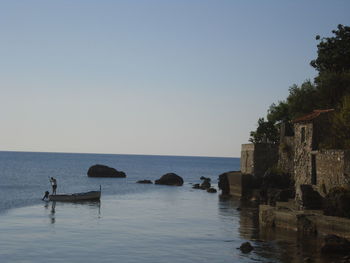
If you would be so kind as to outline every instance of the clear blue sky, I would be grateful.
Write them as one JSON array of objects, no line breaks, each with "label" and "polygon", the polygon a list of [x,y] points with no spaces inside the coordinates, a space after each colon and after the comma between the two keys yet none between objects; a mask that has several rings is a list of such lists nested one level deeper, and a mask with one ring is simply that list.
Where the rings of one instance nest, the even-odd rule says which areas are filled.
[{"label": "clear blue sky", "polygon": [[309,64],[310,60],[316,57],[316,35],[331,36],[331,32],[339,24],[350,25],[350,1],[306,1],[302,0],[290,1],[234,1],[206,0],[142,1],[92,1],[86,0],[70,1],[0,1],[0,150],[72,152],[219,156],[240,156],[240,144],[248,142],[250,131],[256,128],[257,119],[266,115],[267,108],[272,103],[285,98],[288,94],[288,87],[314,77],[316,73]]}]

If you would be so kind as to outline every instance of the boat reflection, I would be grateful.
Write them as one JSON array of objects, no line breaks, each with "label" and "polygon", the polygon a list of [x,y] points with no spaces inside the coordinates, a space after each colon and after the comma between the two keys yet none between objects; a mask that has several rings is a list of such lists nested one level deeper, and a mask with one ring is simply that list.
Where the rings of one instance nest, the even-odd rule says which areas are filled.
[{"label": "boat reflection", "polygon": [[78,211],[75,209],[86,209],[86,207],[89,211],[93,211],[97,209],[97,214],[98,218],[101,218],[101,204],[100,200],[95,200],[97,201],[86,201],[80,202],[64,203],[60,202],[56,203],[56,201],[47,201],[44,206],[46,210],[50,210],[48,214],[50,221],[51,225],[56,223],[56,205],[60,210],[61,208],[74,209],[74,211]]}]

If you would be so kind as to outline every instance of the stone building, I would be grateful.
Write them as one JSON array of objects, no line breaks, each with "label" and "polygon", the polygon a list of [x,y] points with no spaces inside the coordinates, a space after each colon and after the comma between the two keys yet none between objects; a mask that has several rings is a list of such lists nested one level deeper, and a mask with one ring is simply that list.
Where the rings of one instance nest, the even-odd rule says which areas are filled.
[{"label": "stone building", "polygon": [[303,185],[312,185],[314,189],[322,195],[326,195],[331,188],[339,186],[345,186],[348,181],[348,176],[350,173],[350,151],[337,149],[333,150],[322,150],[320,147],[320,143],[325,136],[327,136],[327,128],[329,124],[329,118],[334,110],[330,109],[328,110],[316,110],[309,114],[294,120],[294,176],[296,191],[296,200],[301,199],[300,186]]},{"label": "stone building", "polygon": [[292,126],[290,124],[286,123],[282,123],[280,129],[280,141],[278,149],[278,168],[283,171],[283,173],[287,174],[294,175],[294,154],[295,150],[294,141],[294,130]]},{"label": "stone building", "polygon": [[291,175],[295,182],[296,202],[303,206],[301,200],[303,200],[301,186],[306,185],[323,196],[327,194],[331,188],[338,187],[350,186],[350,149],[344,150],[337,149],[327,150],[321,148],[320,145],[325,137],[329,136],[327,132],[330,124],[330,119],[333,109],[326,110],[315,110],[311,113],[296,119],[293,122],[293,126],[286,124],[282,124],[280,128],[280,144],[275,144],[269,143],[243,144],[241,150],[241,161],[240,165],[241,171],[228,176],[230,184],[231,194],[241,196],[250,186],[251,177],[246,175],[253,175],[258,177],[263,176],[268,169],[277,166],[283,173]]},{"label": "stone building", "polygon": [[241,153],[241,162],[240,160],[241,172],[244,174],[251,174],[257,176],[263,176],[267,169],[277,164],[278,158],[278,145],[270,143],[258,143],[254,144],[252,143],[250,144],[242,144]]}]

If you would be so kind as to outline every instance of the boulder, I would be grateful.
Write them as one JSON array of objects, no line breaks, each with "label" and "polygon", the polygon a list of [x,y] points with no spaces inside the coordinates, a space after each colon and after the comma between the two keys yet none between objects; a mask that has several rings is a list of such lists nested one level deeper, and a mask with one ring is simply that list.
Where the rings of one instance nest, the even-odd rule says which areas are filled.
[{"label": "boulder", "polygon": [[137,183],[142,184],[152,184],[152,181],[150,180],[140,180],[138,181],[137,182]]},{"label": "boulder", "polygon": [[200,190],[201,189],[205,190],[210,188],[211,186],[211,182],[210,184],[211,179],[209,178],[203,177],[203,176],[199,179],[203,180],[203,181],[200,186]]},{"label": "boulder", "polygon": [[275,206],[276,202],[286,202],[290,199],[294,199],[295,193],[294,189],[284,189],[268,188],[264,188],[259,191],[260,197],[259,201],[262,203],[270,205]]},{"label": "boulder", "polygon": [[218,184],[219,189],[221,190],[223,195],[228,195],[230,194],[230,190],[229,183],[227,175],[228,175],[228,171],[227,173],[224,173],[219,175]]},{"label": "boulder", "polygon": [[261,187],[264,188],[287,189],[286,188],[294,187],[294,183],[291,178],[290,174],[283,173],[279,171],[273,171],[273,169],[269,169],[269,170],[265,172],[265,173],[261,179]]},{"label": "boulder", "polygon": [[318,192],[313,189],[312,185],[304,184],[302,185],[300,185],[300,196],[301,204],[304,209],[322,209],[323,207],[323,198]]},{"label": "boulder", "polygon": [[218,191],[214,188],[208,188],[207,191],[209,193],[215,193]]},{"label": "boulder", "polygon": [[302,233],[306,235],[317,235],[317,226],[315,222],[315,218],[314,220],[310,219],[314,216],[302,214],[298,214],[296,215],[297,219],[297,228],[299,233]]},{"label": "boulder", "polygon": [[97,164],[93,166],[91,166],[88,170],[87,175],[90,177],[106,177],[125,178],[126,176],[127,175],[123,172],[110,167],[103,165]]},{"label": "boulder", "polygon": [[324,254],[350,254],[350,241],[344,238],[339,237],[335,235],[327,235],[325,238],[321,248],[321,252]]},{"label": "boulder", "polygon": [[337,188],[332,188],[329,192],[325,197],[324,204],[324,214],[330,216],[334,216],[350,218],[350,191],[347,189],[339,187],[335,187]]},{"label": "boulder", "polygon": [[200,184],[195,184],[191,187],[194,189],[200,189]]},{"label": "boulder", "polygon": [[176,186],[182,186],[184,181],[183,182],[183,178],[174,173],[168,173],[164,175],[159,179],[155,181],[155,184],[165,185]]},{"label": "boulder", "polygon": [[251,242],[244,242],[244,244],[243,242],[239,248],[243,253],[247,253],[251,252],[254,248],[253,247],[250,243]]}]

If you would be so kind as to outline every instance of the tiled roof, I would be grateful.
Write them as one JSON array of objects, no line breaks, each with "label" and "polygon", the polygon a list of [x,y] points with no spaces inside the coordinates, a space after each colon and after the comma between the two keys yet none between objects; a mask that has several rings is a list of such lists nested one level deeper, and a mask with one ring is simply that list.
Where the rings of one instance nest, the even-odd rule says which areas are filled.
[{"label": "tiled roof", "polygon": [[320,116],[320,115],[324,113],[328,113],[334,111],[334,109],[326,109],[324,110],[315,110],[311,113],[295,119],[294,118],[293,123],[304,122],[308,122],[313,120]]}]

